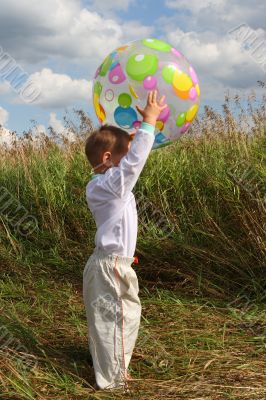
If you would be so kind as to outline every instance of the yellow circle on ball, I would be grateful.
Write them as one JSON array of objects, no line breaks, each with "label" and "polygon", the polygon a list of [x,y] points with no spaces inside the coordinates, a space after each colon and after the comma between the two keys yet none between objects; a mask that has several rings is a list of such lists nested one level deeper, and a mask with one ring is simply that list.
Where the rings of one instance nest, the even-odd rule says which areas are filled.
[{"label": "yellow circle on ball", "polygon": [[129,87],[129,88],[131,95],[137,99],[138,99],[138,95],[136,93],[134,89],[130,84]]},{"label": "yellow circle on ball", "polygon": [[196,104],[194,104],[187,112],[186,117],[186,121],[191,122],[194,118],[198,110],[199,106]]},{"label": "yellow circle on ball", "polygon": [[195,88],[198,96],[200,96],[200,89],[198,84],[196,84]]},{"label": "yellow circle on ball", "polygon": [[193,84],[191,79],[188,75],[183,72],[176,70],[178,71],[175,71],[173,79],[173,87],[179,91],[183,91],[181,92],[187,91],[191,88]]},{"label": "yellow circle on ball", "polygon": [[164,125],[163,121],[158,120],[156,123],[156,128],[161,131],[163,130],[164,126]]},{"label": "yellow circle on ball", "polygon": [[95,93],[93,100],[94,104],[95,112],[97,116],[97,117],[100,121],[102,124],[105,121],[106,117],[106,115],[104,110],[102,106],[99,102],[99,96],[96,94]]}]

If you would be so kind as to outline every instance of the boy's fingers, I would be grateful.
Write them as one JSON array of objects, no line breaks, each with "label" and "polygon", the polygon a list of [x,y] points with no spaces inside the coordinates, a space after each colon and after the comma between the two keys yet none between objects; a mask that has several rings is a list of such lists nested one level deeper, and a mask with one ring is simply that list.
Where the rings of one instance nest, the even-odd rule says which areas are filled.
[{"label": "boy's fingers", "polygon": [[169,106],[166,104],[160,107],[161,111],[167,108]]},{"label": "boy's fingers", "polygon": [[165,99],[165,97],[167,96],[163,95],[160,100],[159,103],[161,105],[163,105],[163,103]]},{"label": "boy's fingers", "polygon": [[144,111],[144,110],[137,105],[136,104],[136,108],[138,112],[142,115]]},{"label": "boy's fingers", "polygon": [[151,90],[148,95],[147,104],[150,104],[152,101],[152,96],[153,92]]},{"label": "boy's fingers", "polygon": [[155,91],[152,91],[152,102],[156,103],[157,97],[157,90],[153,90]]}]

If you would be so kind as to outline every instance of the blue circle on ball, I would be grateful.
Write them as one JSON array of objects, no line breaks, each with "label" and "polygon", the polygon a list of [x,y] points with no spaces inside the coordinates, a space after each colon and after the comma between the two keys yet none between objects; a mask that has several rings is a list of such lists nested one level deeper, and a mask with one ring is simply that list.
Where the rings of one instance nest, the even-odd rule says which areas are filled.
[{"label": "blue circle on ball", "polygon": [[121,127],[127,129],[132,127],[134,122],[137,120],[137,115],[136,111],[132,108],[124,108],[119,106],[115,109],[114,116],[115,122]]}]

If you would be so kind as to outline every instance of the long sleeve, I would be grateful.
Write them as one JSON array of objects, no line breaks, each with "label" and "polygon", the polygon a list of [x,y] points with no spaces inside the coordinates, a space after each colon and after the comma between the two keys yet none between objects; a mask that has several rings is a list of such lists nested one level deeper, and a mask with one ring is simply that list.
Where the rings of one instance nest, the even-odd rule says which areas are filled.
[{"label": "long sleeve", "polygon": [[117,197],[121,198],[128,194],[133,189],[144,166],[154,143],[154,128],[151,124],[143,123],[136,133],[128,152],[121,160],[118,166],[109,168],[104,175],[104,177],[101,182],[105,190],[110,192]]}]

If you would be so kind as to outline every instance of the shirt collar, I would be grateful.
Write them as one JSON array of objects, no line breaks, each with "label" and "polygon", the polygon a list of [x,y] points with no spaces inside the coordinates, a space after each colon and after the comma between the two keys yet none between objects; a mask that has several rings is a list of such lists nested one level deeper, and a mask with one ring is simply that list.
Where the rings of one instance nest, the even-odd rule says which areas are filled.
[{"label": "shirt collar", "polygon": [[99,173],[100,174],[93,174],[91,178],[92,179],[98,178],[96,177],[103,175]]}]

